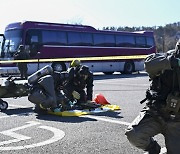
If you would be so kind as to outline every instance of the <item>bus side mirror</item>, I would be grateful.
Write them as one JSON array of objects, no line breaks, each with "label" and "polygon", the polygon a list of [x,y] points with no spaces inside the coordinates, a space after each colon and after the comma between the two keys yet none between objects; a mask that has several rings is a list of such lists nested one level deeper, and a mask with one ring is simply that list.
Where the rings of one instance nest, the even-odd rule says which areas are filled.
[{"label": "bus side mirror", "polygon": [[43,45],[41,45],[37,43],[32,43],[30,46],[30,52],[29,50],[30,57],[32,57],[36,56],[39,52],[42,46]]}]

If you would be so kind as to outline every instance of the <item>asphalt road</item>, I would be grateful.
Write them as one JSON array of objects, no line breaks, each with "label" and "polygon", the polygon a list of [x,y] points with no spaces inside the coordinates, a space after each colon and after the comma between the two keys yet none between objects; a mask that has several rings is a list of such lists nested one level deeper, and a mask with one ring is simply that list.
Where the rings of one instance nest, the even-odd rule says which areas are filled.
[{"label": "asphalt road", "polygon": [[[112,154],[143,154],[144,152],[132,146],[128,141],[124,133],[129,123],[132,122],[144,105],[139,103],[145,96],[145,91],[149,85],[147,74],[143,72],[139,74],[127,75],[116,74],[112,75],[105,75],[99,74],[94,75],[94,94],[102,93],[111,104],[115,104],[120,106],[121,110],[113,112],[107,112],[90,115],[79,117],[65,117],[43,114],[39,115],[32,110],[34,105],[28,101],[27,97],[24,97],[15,99],[11,98],[5,99],[9,104],[8,110],[4,112],[0,112],[0,120],[1,124],[0,131],[0,153],[6,154],[19,154],[23,153],[30,154],[41,154],[45,153],[50,154]],[[162,146],[163,148],[164,146],[163,136],[159,135],[155,137]]]}]

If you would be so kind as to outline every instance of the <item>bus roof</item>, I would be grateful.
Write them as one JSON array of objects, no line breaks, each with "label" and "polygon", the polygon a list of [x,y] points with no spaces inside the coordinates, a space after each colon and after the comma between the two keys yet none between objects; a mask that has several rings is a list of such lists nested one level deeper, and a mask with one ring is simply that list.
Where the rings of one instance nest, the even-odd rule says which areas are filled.
[{"label": "bus roof", "polygon": [[140,31],[130,32],[124,31],[100,30],[96,30],[94,27],[85,25],[68,24],[54,23],[44,22],[28,21],[24,21],[22,22],[18,22],[9,24],[5,29],[5,31],[15,29],[26,29],[35,28],[42,29],[59,30],[75,31],[88,32],[94,32],[98,33],[98,32],[102,33],[115,34],[131,34],[132,36],[132,33],[136,35],[142,34],[148,36],[153,36],[153,31]]},{"label": "bus roof", "polygon": [[25,28],[23,29],[35,28],[50,29],[58,29],[69,30],[73,30],[77,29],[75,30],[86,31],[96,31],[96,29],[90,26],[82,25],[69,24],[53,23],[44,22],[28,21],[23,21],[25,22],[20,22],[12,23],[7,26],[5,30],[8,31],[6,30],[13,29],[18,29]]}]

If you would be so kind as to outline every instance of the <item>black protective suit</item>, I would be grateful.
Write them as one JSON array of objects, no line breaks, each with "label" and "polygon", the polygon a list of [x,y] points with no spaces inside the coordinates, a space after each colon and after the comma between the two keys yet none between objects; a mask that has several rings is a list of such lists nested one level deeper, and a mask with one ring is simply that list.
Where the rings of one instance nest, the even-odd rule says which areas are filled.
[{"label": "black protective suit", "polygon": [[[58,108],[62,108],[62,110],[66,110],[70,109],[70,102],[64,94],[61,89],[63,85],[64,80],[68,79],[67,78],[66,74],[61,73],[57,72],[52,72],[54,73],[44,75],[34,82],[32,82],[32,87],[30,93],[29,97],[28,95],[28,100],[35,104],[36,104],[37,109],[38,111],[38,106],[40,105],[45,108],[49,108],[53,110],[53,109]],[[38,74],[37,72],[36,74]]]},{"label": "black protective suit", "polygon": [[150,77],[151,83],[150,88],[146,92],[146,98],[140,103],[147,102],[145,108],[141,111],[139,115],[131,124],[126,131],[126,135],[128,139],[132,144],[138,148],[142,149],[149,152],[149,154],[158,154],[160,151],[160,147],[158,143],[152,138],[158,134],[163,134],[165,138],[165,142],[168,154],[179,154],[180,150],[180,67],[178,64],[177,54],[173,53],[168,54],[153,54],[146,58],[145,63],[145,68]]},{"label": "black protective suit", "polygon": [[80,104],[86,103],[87,100],[92,101],[93,89],[93,75],[91,71],[90,72],[88,67],[84,65],[82,65],[75,67],[71,67],[68,71],[69,75],[69,79],[67,83],[64,86],[64,92],[68,98],[72,101],[74,100],[73,96],[72,94],[74,90],[80,94],[80,99],[77,100],[77,105]]}]

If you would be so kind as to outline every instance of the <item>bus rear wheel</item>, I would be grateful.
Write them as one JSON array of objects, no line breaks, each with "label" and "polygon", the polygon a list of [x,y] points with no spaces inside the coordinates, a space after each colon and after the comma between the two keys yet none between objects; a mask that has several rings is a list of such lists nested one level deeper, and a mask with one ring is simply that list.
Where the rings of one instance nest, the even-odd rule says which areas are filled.
[{"label": "bus rear wheel", "polygon": [[125,74],[132,74],[132,73],[134,70],[134,62],[130,61],[127,61],[126,63],[125,61],[124,70],[123,72],[120,73]]},{"label": "bus rear wheel", "polygon": [[66,65],[63,63],[53,63],[52,66],[53,70],[59,72],[66,71]]}]

